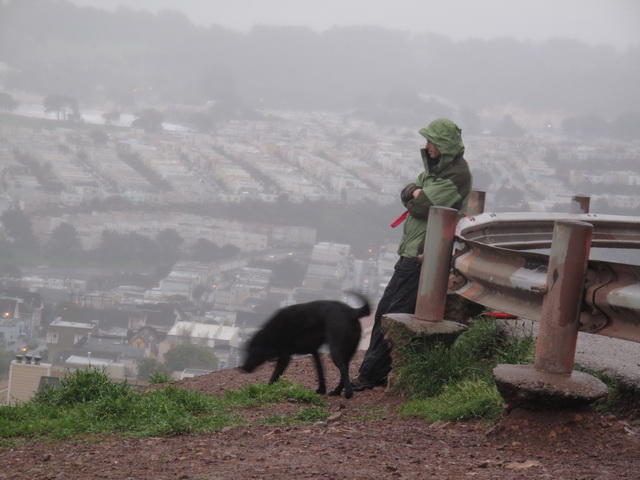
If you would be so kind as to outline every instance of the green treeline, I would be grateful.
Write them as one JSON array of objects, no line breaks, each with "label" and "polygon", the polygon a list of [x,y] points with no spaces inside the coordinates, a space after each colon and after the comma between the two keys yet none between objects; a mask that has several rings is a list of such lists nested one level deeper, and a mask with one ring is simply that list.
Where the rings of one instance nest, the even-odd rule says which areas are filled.
[{"label": "green treeline", "polygon": [[[7,238],[0,240],[0,252],[5,264],[20,263],[73,263],[143,265],[168,265],[179,259],[210,262],[230,257],[239,253],[238,248],[232,245],[219,246],[204,238],[199,238],[191,248],[184,248],[184,239],[172,228],[165,229],[152,238],[133,232],[125,233],[103,230],[99,247],[89,251],[83,251],[76,228],[65,221],[56,227],[45,244],[40,244],[34,234],[29,216],[17,208],[10,208],[0,214],[0,223],[4,229]],[[377,250],[383,243],[397,241],[400,233],[390,228],[389,223],[401,213],[396,206],[384,206],[365,204],[345,205],[322,201],[296,204],[285,201],[270,203],[250,200],[237,204],[184,205],[182,211],[186,213],[234,219],[243,222],[253,222],[259,217],[263,223],[309,227],[317,229],[317,241],[323,241],[350,244],[357,259],[367,256],[369,249]],[[133,205],[123,199],[123,205],[126,209],[147,208]],[[90,207],[100,209],[100,205],[93,203]],[[110,208],[112,202],[105,202],[105,207]]]}]

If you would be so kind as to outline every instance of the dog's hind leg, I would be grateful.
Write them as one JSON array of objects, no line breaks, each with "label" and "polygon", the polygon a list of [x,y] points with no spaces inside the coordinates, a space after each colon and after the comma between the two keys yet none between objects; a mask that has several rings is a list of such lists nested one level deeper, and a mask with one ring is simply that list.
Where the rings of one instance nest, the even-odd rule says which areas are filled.
[{"label": "dog's hind leg", "polygon": [[326,386],[324,374],[323,367],[320,357],[317,351],[312,354],[315,362],[317,376],[318,382],[318,388],[315,393],[322,394],[326,394]]},{"label": "dog's hind leg", "polygon": [[275,368],[271,377],[269,381],[269,385],[270,385],[276,382],[287,368],[292,358],[288,355],[281,355],[278,359]]},{"label": "dog's hind leg", "polygon": [[333,362],[340,372],[340,380],[336,388],[328,395],[335,396],[339,396],[344,389],[345,398],[350,399],[353,395],[353,390],[349,375],[349,365],[357,347],[358,338],[354,336],[354,340],[351,345],[347,344],[336,345],[335,347],[331,347],[330,351]]}]

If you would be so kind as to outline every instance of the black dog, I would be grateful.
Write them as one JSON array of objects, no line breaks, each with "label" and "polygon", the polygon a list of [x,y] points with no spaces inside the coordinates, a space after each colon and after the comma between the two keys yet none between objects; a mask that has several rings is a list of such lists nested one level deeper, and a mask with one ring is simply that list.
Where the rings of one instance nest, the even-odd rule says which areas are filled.
[{"label": "black dog", "polygon": [[362,331],[359,319],[370,314],[370,307],[367,298],[357,292],[351,292],[365,304],[358,309],[336,300],[320,300],[288,306],[277,311],[252,338],[248,343],[244,365],[240,368],[249,373],[268,360],[277,359],[276,366],[268,384],[276,382],[287,368],[293,354],[310,354],[314,357],[319,386],[316,393],[322,394],[327,393],[322,363],[318,351],[323,344],[328,344],[331,357],[340,372],[340,380],[337,386],[329,395],[340,395],[344,388],[345,398],[351,398],[353,394],[348,368],[360,340]]}]

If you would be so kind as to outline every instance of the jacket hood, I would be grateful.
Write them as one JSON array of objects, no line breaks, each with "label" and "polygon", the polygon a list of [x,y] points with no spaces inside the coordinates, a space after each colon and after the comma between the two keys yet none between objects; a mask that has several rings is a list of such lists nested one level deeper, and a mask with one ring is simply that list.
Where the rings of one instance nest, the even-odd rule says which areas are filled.
[{"label": "jacket hood", "polygon": [[432,143],[436,145],[442,156],[439,163],[438,170],[442,169],[449,165],[453,160],[457,156],[464,153],[465,148],[462,140],[461,129],[451,120],[444,118],[440,118],[433,121],[427,126],[419,130],[419,133]]}]

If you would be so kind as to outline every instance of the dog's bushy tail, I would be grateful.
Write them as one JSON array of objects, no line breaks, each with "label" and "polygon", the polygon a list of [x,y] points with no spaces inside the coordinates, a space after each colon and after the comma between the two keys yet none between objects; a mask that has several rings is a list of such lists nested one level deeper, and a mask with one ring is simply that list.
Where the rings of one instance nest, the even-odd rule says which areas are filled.
[{"label": "dog's bushy tail", "polygon": [[366,316],[370,315],[371,311],[370,304],[368,298],[360,292],[350,290],[345,292],[356,297],[364,304],[359,308],[354,308],[358,318],[366,317]]}]

